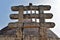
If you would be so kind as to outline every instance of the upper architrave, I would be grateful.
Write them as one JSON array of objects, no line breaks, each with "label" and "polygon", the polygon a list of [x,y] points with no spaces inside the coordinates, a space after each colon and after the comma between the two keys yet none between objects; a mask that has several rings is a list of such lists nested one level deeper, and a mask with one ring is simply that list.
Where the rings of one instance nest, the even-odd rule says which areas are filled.
[{"label": "upper architrave", "polygon": [[19,9],[19,7],[23,7],[25,11],[26,10],[31,10],[29,9],[36,10],[34,9],[39,10],[39,8],[42,8],[44,10],[50,10],[51,8],[51,6],[49,5],[38,5],[40,6],[33,5],[32,7],[32,4],[29,4],[29,6],[25,6],[21,5],[17,6],[12,6],[11,9],[13,11],[18,11]]}]

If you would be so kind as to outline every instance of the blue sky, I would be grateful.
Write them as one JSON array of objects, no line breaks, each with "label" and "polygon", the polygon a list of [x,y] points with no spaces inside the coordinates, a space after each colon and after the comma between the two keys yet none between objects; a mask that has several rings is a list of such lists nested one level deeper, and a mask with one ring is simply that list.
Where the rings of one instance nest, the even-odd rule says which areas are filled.
[{"label": "blue sky", "polygon": [[56,26],[54,27],[56,28],[50,29],[54,32],[60,37],[60,30],[59,32],[60,28],[60,24],[59,26],[60,22],[59,19],[60,21],[59,16],[60,18],[60,10],[59,12],[60,8],[60,4],[59,6],[60,2],[60,0],[7,0],[3,1],[5,0],[0,0],[0,29],[1,29],[8,25],[8,23],[12,21],[9,17],[10,13],[11,14],[15,12],[11,11],[11,6],[22,5],[29,5],[27,4],[31,3],[35,5],[41,5],[39,4],[47,5],[45,4],[50,5],[51,5],[52,8],[51,8],[50,12],[53,13],[54,17],[51,19],[45,21],[49,22],[50,21],[55,22]]}]

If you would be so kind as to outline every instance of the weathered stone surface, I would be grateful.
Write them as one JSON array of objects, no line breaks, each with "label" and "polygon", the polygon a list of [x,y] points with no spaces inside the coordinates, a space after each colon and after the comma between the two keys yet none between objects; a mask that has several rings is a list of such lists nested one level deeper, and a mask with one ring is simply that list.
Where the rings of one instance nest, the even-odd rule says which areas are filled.
[{"label": "weathered stone surface", "polygon": [[[18,14],[12,14],[10,16],[11,19],[18,19],[18,22],[12,22],[8,24],[9,25],[1,30],[0,30],[0,40],[60,40],[58,37],[58,36],[56,36],[56,34],[54,34],[49,28],[53,28],[55,26],[55,23],[52,22],[45,22],[45,19],[49,19],[52,18],[53,16],[51,13],[44,13],[44,11],[49,10],[51,9],[51,6],[50,5],[38,5],[37,7],[36,5],[32,5],[32,3],[29,4],[29,6],[23,6],[23,5],[19,5],[19,6],[13,6],[11,7],[12,11],[18,11],[19,13]],[[36,19],[39,19],[39,22],[36,22]],[[32,19],[35,18],[35,21],[33,22]],[[26,14],[24,14],[24,11],[26,11]],[[34,15],[33,13],[32,10],[34,10]],[[36,11],[38,11],[38,14],[36,14],[37,12]],[[29,11],[31,11],[29,12]],[[29,13],[29,14],[28,14]]]}]

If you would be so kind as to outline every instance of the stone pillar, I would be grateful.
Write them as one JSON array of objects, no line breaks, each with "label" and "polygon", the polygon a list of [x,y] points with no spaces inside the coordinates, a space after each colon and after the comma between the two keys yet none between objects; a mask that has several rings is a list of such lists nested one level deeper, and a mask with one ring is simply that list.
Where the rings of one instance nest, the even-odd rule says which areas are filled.
[{"label": "stone pillar", "polygon": [[[44,15],[39,15],[40,17],[39,22],[40,26],[39,30],[40,29],[39,31],[40,35],[40,39],[38,40],[47,40],[47,34],[46,31],[47,33],[47,28],[44,26],[43,28],[41,25],[42,22],[44,25],[45,21]],[[43,8],[40,8],[39,6],[39,14],[44,14],[44,12]]]},{"label": "stone pillar", "polygon": [[19,16],[17,29],[17,34],[16,32],[17,38],[19,40],[23,40],[23,29],[22,31],[23,23],[23,10],[24,12],[23,7],[22,5],[20,6],[19,7]]}]

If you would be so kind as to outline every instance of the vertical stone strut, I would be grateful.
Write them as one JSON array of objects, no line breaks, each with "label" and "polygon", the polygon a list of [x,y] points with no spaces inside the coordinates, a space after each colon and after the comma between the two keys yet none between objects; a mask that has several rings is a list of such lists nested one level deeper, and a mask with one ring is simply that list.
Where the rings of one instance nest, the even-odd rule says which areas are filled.
[{"label": "vertical stone strut", "polygon": [[22,31],[23,23],[23,13],[24,9],[23,11],[23,5],[19,7],[19,12],[18,16],[19,16],[18,24],[17,28],[18,26],[17,33],[18,34],[16,34],[18,39],[21,40],[23,39],[23,29]]},{"label": "vertical stone strut", "polygon": [[[42,16],[38,15],[40,16],[39,23],[40,23],[40,40],[47,40],[47,35],[46,31],[47,33],[47,28],[45,26],[41,26],[41,23],[45,23],[44,12],[43,8],[40,8],[39,6],[39,14],[43,14],[44,15],[40,15]],[[42,17],[42,18],[41,19],[41,17]]]}]

